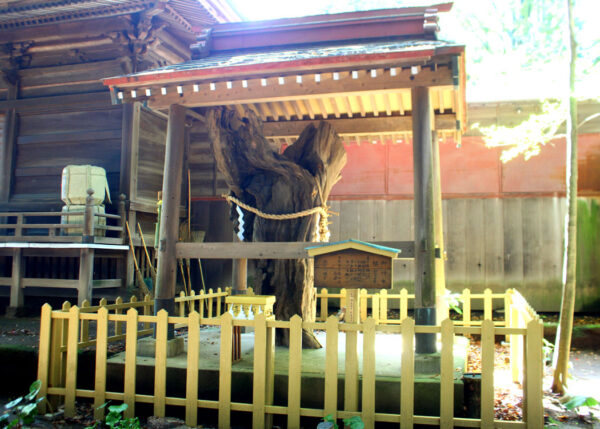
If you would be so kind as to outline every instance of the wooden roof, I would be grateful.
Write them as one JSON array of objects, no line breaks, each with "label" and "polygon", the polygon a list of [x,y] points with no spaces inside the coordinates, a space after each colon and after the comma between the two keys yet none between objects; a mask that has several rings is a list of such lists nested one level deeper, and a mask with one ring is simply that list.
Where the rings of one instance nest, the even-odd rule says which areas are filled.
[{"label": "wooden roof", "polygon": [[[437,40],[432,25],[437,30],[437,12],[449,10],[449,4],[425,8],[407,8],[268,21],[217,25],[201,37],[196,47],[196,59],[183,63],[138,73],[105,79],[104,84],[110,87],[114,103],[141,101],[156,109],[165,109],[172,103],[194,108],[231,104],[241,111],[248,109],[254,110],[264,121],[266,134],[280,144],[296,137],[307,121],[325,119],[336,122],[336,130],[351,141],[363,135],[374,136],[381,142],[402,142],[411,131],[411,87],[430,86],[437,131],[454,133],[465,126],[465,93],[464,46]],[[276,46],[266,45],[270,39]],[[298,43],[305,39],[312,43]]]},{"label": "wooden roof", "polygon": [[396,258],[401,251],[402,250],[353,239],[351,239],[341,241],[323,244],[316,246],[307,247],[306,250],[309,256],[312,257],[343,250],[352,249],[379,255],[391,258]]},{"label": "wooden roof", "polygon": [[113,16],[124,15],[154,9],[166,20],[184,27],[188,32],[196,32],[208,25],[235,20],[239,20],[239,16],[224,2],[213,0],[81,0],[57,0],[53,1],[27,0],[19,0],[13,1],[9,0],[0,4],[0,29],[8,30],[34,26],[45,25],[60,22],[67,22]]}]

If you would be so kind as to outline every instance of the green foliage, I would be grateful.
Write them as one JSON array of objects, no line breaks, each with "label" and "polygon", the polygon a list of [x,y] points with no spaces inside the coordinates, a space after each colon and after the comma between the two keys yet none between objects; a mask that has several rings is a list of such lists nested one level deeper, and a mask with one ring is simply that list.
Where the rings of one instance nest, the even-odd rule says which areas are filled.
[{"label": "green foliage", "polygon": [[10,402],[5,405],[5,413],[0,416],[0,425],[5,428],[19,428],[33,423],[37,414],[37,406],[45,398],[40,398],[36,399],[41,387],[41,380],[37,380],[32,383],[29,389],[29,393]]},{"label": "green foliage", "polygon": [[581,407],[594,407],[600,404],[594,397],[580,395],[572,397],[569,401],[564,404],[564,407],[568,410],[573,410],[573,409],[577,410]]},{"label": "green foliage", "polygon": [[[356,416],[352,416],[354,417],[344,419],[342,420],[345,428],[354,429],[364,429],[364,423],[361,418],[362,417]],[[318,428],[326,426],[321,426],[321,425],[329,423],[326,427],[332,427],[334,429],[339,429],[335,419],[331,415],[327,415],[323,420],[323,422],[319,424]]]},{"label": "green foliage", "polygon": [[551,362],[551,360],[554,350],[554,344],[544,338],[542,339],[543,343],[542,350],[543,350],[544,360],[547,364]]},{"label": "green foliage", "polygon": [[461,294],[457,293],[453,293],[447,289],[446,288],[444,298],[449,308],[457,313],[462,315],[463,313],[462,311],[460,298]]},{"label": "green foliage", "polygon": [[513,159],[522,154],[526,160],[540,153],[542,147],[548,143],[553,139],[560,137],[558,134],[559,127],[564,123],[567,116],[567,110],[564,103],[554,102],[546,100],[542,105],[542,113],[538,114],[533,114],[526,120],[515,126],[510,127],[493,125],[488,127],[482,127],[477,123],[473,124],[472,128],[481,131],[487,147],[500,147],[504,148],[501,155],[501,161],[505,163]]},{"label": "green foliage", "polygon": [[[113,429],[140,429],[141,427],[138,417],[123,419],[123,414],[128,407],[127,404],[124,403],[120,405],[112,405],[108,406],[108,413],[106,416],[103,426]],[[97,423],[91,427],[85,429],[93,429],[97,428],[99,424]],[[103,404],[100,408],[106,407],[109,403]]]}]

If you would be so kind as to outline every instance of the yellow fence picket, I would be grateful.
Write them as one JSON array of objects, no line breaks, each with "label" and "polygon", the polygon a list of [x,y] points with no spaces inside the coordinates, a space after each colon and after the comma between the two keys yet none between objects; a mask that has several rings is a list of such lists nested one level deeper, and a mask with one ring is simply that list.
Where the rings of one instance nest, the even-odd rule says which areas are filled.
[{"label": "yellow fence picket", "polygon": [[369,297],[366,289],[361,289],[359,294],[360,298],[360,305],[359,303],[360,309],[359,308],[360,314],[360,320],[361,322],[365,320],[366,320],[367,316],[368,304],[368,297]]},{"label": "yellow fence picket", "polygon": [[464,289],[462,293],[462,297],[461,297],[463,309],[463,326],[467,327],[471,326],[471,304],[470,289]]},{"label": "yellow fence picket", "polygon": [[[524,339],[522,335],[509,335],[510,347],[510,357],[512,378],[513,382],[521,382],[523,377]],[[511,306],[511,312],[505,316],[510,318],[510,323],[512,328],[523,328],[522,324],[520,321],[518,309],[514,306]]]},{"label": "yellow fence picket", "polygon": [[408,311],[408,294],[406,289],[402,289],[400,293],[400,321],[404,321],[407,317]]},{"label": "yellow fence picket", "polygon": [[[153,306],[150,295],[146,294],[144,297],[144,299],[143,314],[146,316],[150,316],[152,313],[152,308]],[[144,325],[144,329],[150,329],[150,323],[145,321]]]},{"label": "yellow fence picket", "polygon": [[218,421],[218,427],[221,429],[230,429],[231,398],[231,378],[232,356],[233,326],[233,321],[231,313],[225,312],[220,319],[220,359],[219,382],[219,398]]},{"label": "yellow fence picket", "polygon": [[378,293],[373,295],[372,296],[372,315],[373,319],[377,322],[379,322],[380,314],[380,294]]},{"label": "yellow fence picket", "polygon": [[[88,320],[81,320],[81,327],[80,336],[81,342],[85,342],[89,341],[89,325],[90,321]],[[90,306],[90,302],[88,300],[84,300],[81,305],[80,312],[87,312]]]},{"label": "yellow fence picket", "polygon": [[454,328],[452,320],[446,319],[441,322],[441,337],[442,345],[441,349],[440,398],[440,428],[453,428],[454,401],[454,358],[453,354],[454,338]]},{"label": "yellow fence picket", "polygon": [[204,314],[205,305],[204,294],[205,296],[204,290],[200,290],[199,295],[201,298],[199,302],[199,309],[198,311],[201,318],[205,317]]},{"label": "yellow fence picket", "polygon": [[[124,334],[123,333],[123,322],[118,321],[116,322],[115,323],[115,334],[116,336]],[[123,301],[121,297],[117,297],[115,301],[115,305],[119,305],[123,304]],[[115,314],[122,314],[122,309],[116,306],[115,310]]]},{"label": "yellow fence picket", "polygon": [[95,375],[95,379],[94,414],[94,419],[101,420],[104,418],[105,410],[102,406],[105,402],[106,386],[107,360],[108,330],[108,310],[103,307],[98,310],[97,317],[96,348]]},{"label": "yellow fence picket", "polygon": [[185,315],[185,303],[186,305],[184,298],[186,298],[186,295],[184,291],[181,291],[179,296],[182,300],[178,302],[178,316],[180,317],[184,317]]},{"label": "yellow fence picket", "polygon": [[387,321],[388,303],[388,292],[386,289],[382,289],[380,293],[380,306],[379,319],[381,323],[386,323]]},{"label": "yellow fence picket", "polygon": [[413,428],[414,400],[414,331],[415,323],[413,319],[407,318],[402,321],[401,329],[402,345],[401,372],[401,396],[400,401],[401,421],[400,425],[402,429]]},{"label": "yellow fence picket", "polygon": [[[38,378],[41,382],[41,385],[38,397],[42,398],[47,396],[47,391],[49,380],[50,367],[51,345],[52,310],[52,307],[48,304],[44,304],[42,307],[40,322],[39,347],[38,374]],[[46,402],[42,401],[38,406],[38,410],[41,414],[46,412]]]},{"label": "yellow fence picket", "polygon": [[[344,387],[344,411],[358,411],[359,374],[358,353],[357,347],[358,345],[358,331],[346,331],[345,336],[345,364]],[[360,322],[347,319],[348,323],[356,324]]]},{"label": "yellow fence picket", "polygon": [[266,400],[265,396],[266,388],[266,362],[267,358],[266,353],[267,331],[264,312],[255,317],[255,337],[254,360],[253,383],[253,429],[259,429],[264,428],[265,418],[265,406]]},{"label": "yellow fence picket", "polygon": [[290,319],[290,329],[289,336],[290,340],[289,353],[288,391],[288,400],[287,427],[290,429],[300,429],[301,386],[302,345],[302,320],[300,316],[296,315]]},{"label": "yellow fence picket", "polygon": [[322,288],[321,291],[320,308],[320,312],[318,320],[321,321],[326,321],[328,314],[328,291],[326,288]]},{"label": "yellow fence picket", "polygon": [[543,341],[543,324],[538,320],[532,320],[527,325],[526,353],[527,359],[527,373],[526,378],[527,382],[524,388],[525,398],[524,402],[526,407],[526,422],[528,428],[539,428],[543,426],[544,418],[544,412],[542,403],[543,397],[543,389],[542,385],[543,377],[543,353],[542,349]]},{"label": "yellow fence picket", "polygon": [[168,321],[168,314],[166,310],[162,309],[157,313],[156,320],[155,364],[154,405],[154,415],[161,417],[165,417],[166,379],[167,355]]},{"label": "yellow fence picket", "polygon": [[330,316],[325,324],[326,334],[326,352],[324,392],[324,408],[323,417],[330,415],[335,419],[337,415],[338,371],[338,319],[334,316]]},{"label": "yellow fence picket", "polygon": [[494,354],[495,350],[494,337],[494,325],[492,320],[488,319],[482,321],[481,330],[481,369],[482,373],[481,384],[481,428],[494,428]]},{"label": "yellow fence picket", "polygon": [[376,380],[375,365],[376,361],[375,346],[375,320],[369,317],[365,322],[363,328],[363,356],[362,387],[362,418],[366,429],[373,429],[375,424],[375,386]]},{"label": "yellow fence picket", "polygon": [[[211,318],[213,317],[213,297],[209,298],[207,304],[208,316],[206,317]],[[211,289],[210,287],[208,292],[210,296],[211,294],[212,296],[213,292],[212,287]]]},{"label": "yellow fence picket", "polygon": [[[221,315],[222,314],[221,310],[222,306],[222,298],[223,297],[219,296],[216,301],[217,308],[216,309],[216,315],[217,317]],[[222,293],[222,289],[220,287],[217,289],[217,293],[220,294]]]},{"label": "yellow fence picket", "polygon": [[187,363],[186,399],[186,425],[196,427],[197,425],[198,401],[198,384],[199,354],[200,330],[199,328],[200,320],[198,313],[194,311],[188,315],[188,340]]},{"label": "yellow fence picket", "polygon": [[136,379],[137,334],[138,314],[137,310],[135,308],[131,308],[127,311],[126,324],[126,338],[125,359],[124,382],[124,402],[128,407],[124,413],[124,418],[133,418],[135,415],[135,401]]},{"label": "yellow fence picket", "polygon": [[492,293],[491,289],[487,288],[484,291],[484,320],[492,320],[492,308],[493,310],[492,301]]},{"label": "yellow fence picket", "polygon": [[[345,308],[347,307],[346,296],[347,292],[345,288],[342,288],[340,291],[340,308]],[[323,320],[326,321],[327,315],[326,318]]]},{"label": "yellow fence picket", "polygon": [[64,413],[66,417],[74,417],[76,411],[75,407],[77,376],[78,354],[79,326],[80,321],[79,320],[80,310],[76,305],[69,310],[68,324],[67,345],[66,374],[66,381],[65,402]]}]

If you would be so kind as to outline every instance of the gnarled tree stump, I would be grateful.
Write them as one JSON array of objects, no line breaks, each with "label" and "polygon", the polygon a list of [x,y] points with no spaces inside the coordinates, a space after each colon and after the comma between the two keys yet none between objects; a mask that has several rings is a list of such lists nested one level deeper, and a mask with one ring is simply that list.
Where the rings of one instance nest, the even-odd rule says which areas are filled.
[{"label": "gnarled tree stump", "polygon": [[[211,109],[207,115],[207,124],[218,168],[224,175],[232,195],[244,203],[268,214],[289,214],[324,205],[334,184],[341,178],[341,170],[346,162],[346,153],[342,142],[330,124],[321,121],[317,127],[311,124],[302,133],[294,144],[286,148],[282,154],[275,151],[262,132],[262,123],[252,111],[246,110],[246,117],[241,117],[236,110],[221,107]],[[259,293],[275,295],[277,299],[274,310],[277,320],[288,320],[297,313],[306,321],[315,321],[316,293],[314,286],[312,259],[293,260],[265,260],[258,263],[263,275]],[[288,220],[269,220],[242,209],[243,216],[244,241],[267,242],[316,241],[319,213]],[[320,344],[311,332],[303,330],[303,348],[321,348]],[[288,330],[278,330],[276,339],[279,345],[289,345]],[[238,207],[232,206],[232,217],[236,219]]]}]

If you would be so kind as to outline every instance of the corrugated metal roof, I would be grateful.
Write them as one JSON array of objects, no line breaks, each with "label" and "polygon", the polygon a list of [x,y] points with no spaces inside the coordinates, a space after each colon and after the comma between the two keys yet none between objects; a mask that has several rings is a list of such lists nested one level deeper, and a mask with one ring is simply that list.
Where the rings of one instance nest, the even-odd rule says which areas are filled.
[{"label": "corrugated metal roof", "polygon": [[254,65],[323,58],[340,57],[358,55],[379,54],[431,50],[435,50],[444,47],[459,46],[452,43],[438,40],[405,40],[391,41],[384,41],[360,43],[328,44],[270,49],[235,51],[223,52],[204,58],[128,75],[125,77],[136,77],[150,75],[162,75],[175,72],[199,70],[218,68]]}]

